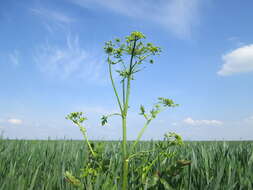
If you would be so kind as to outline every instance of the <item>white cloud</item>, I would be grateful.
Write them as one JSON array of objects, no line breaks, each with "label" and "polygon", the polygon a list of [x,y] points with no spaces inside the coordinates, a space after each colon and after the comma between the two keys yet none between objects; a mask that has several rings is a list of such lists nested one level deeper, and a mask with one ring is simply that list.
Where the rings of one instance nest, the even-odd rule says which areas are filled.
[{"label": "white cloud", "polygon": [[222,76],[226,76],[235,74],[240,73],[242,73],[253,72],[253,44],[248,45],[244,46],[243,46],[232,51],[222,56],[224,63],[222,66],[222,68],[216,73]]},{"label": "white cloud", "polygon": [[8,54],[9,59],[12,64],[15,65],[19,65],[19,62],[20,54],[18,50],[14,50],[13,52]]},{"label": "white cloud", "polygon": [[215,126],[213,125],[219,126],[223,124],[223,122],[216,120],[195,120],[190,117],[189,117],[185,119],[184,118],[183,123],[194,126],[208,126],[212,125]]},{"label": "white cloud", "polygon": [[19,125],[23,123],[23,121],[19,119],[11,118],[7,120],[8,123],[16,125]]},{"label": "white cloud", "polygon": [[41,71],[46,74],[60,79],[66,79],[72,77],[81,79],[85,79],[87,81],[93,81],[100,83],[105,81],[105,72],[106,70],[103,65],[106,64],[102,62],[103,59],[94,54],[83,49],[80,45],[78,36],[73,37],[68,34],[66,42],[63,46],[52,45],[48,43],[44,44],[38,48],[34,58],[35,61]]},{"label": "white cloud", "polygon": [[110,10],[121,14],[127,16],[134,18],[146,20],[154,22],[159,24],[163,26],[176,35],[181,38],[189,38],[192,32],[194,26],[198,24],[199,20],[200,9],[200,5],[201,1],[199,0],[168,0],[154,1],[150,1],[138,0],[140,1],[132,0],[112,0],[108,1],[104,0],[68,0],[74,3],[87,8],[93,7],[94,5],[98,5],[106,8]]}]

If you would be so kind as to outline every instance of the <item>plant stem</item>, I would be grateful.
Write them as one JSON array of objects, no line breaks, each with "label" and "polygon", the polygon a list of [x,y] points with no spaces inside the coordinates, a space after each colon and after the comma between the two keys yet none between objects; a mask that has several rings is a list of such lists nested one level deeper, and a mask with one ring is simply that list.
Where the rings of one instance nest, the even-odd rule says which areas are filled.
[{"label": "plant stem", "polygon": [[[146,129],[152,120],[152,116],[151,118],[147,118],[149,117],[145,114],[143,114],[146,120],[147,120],[143,127],[139,133],[136,140],[135,141],[130,150],[131,154],[132,152],[133,151],[135,147],[138,143],[143,135]],[[158,113],[159,113],[165,109],[161,109]]]},{"label": "plant stem", "polygon": [[125,104],[125,77],[122,81],[122,94],[123,100],[123,104]]},{"label": "plant stem", "polygon": [[123,184],[122,188],[123,190],[127,190],[128,178],[128,161],[127,146],[126,139],[127,141],[126,128],[126,116],[125,113],[122,117],[123,134],[123,139],[122,146],[123,154],[122,156],[123,160],[122,158],[123,164]]},{"label": "plant stem", "polygon": [[114,92],[116,96],[119,107],[121,111],[122,114],[123,111],[122,106],[120,100],[119,95],[118,97],[118,93],[116,89],[112,74],[112,70],[110,61],[109,56],[107,60],[108,62],[109,68],[110,78],[113,88]]},{"label": "plant stem", "polygon": [[87,136],[85,132],[85,138],[91,152],[94,157],[95,157],[95,153],[92,148],[90,144]]},{"label": "plant stem", "polygon": [[126,97],[126,101],[124,106],[124,110],[126,117],[127,115],[129,101],[130,91],[130,86],[132,78],[131,79],[132,75],[132,71],[133,67],[132,67],[134,55],[135,48],[136,46],[136,41],[138,40],[135,40],[133,46],[133,48],[131,54],[129,69],[129,74],[127,78],[127,86]]},{"label": "plant stem", "polygon": [[123,183],[122,190],[127,190],[128,180],[128,161],[127,144],[127,136],[126,121],[128,109],[129,100],[130,92],[130,86],[132,78],[132,67],[134,55],[135,48],[136,46],[136,41],[138,40],[135,40],[133,45],[133,49],[132,49],[130,62],[129,69],[129,74],[127,78],[127,89],[125,98],[126,98],[124,105],[124,109],[122,115],[122,123],[123,139],[122,143],[123,153],[122,157],[123,163]]},{"label": "plant stem", "polygon": [[85,130],[84,131],[84,127],[79,124],[78,125],[79,127],[81,132],[82,132],[83,135],[85,140],[86,140],[86,141],[91,152],[94,157],[95,155],[95,153],[92,148],[90,144]]},{"label": "plant stem", "polygon": [[138,143],[143,135],[148,125],[150,124],[151,120],[152,119],[148,119],[147,122],[146,122],[141,130],[138,135],[137,138],[131,148],[131,153],[133,151],[135,147]]},{"label": "plant stem", "polygon": [[[124,108],[122,108],[122,103],[121,105],[120,99],[118,95],[117,89],[116,89],[112,74],[112,69],[109,57],[108,57],[107,61],[108,61],[109,68],[110,78],[113,88],[114,92],[116,96],[119,107],[121,111],[122,123],[123,134],[122,149],[123,150],[122,152],[123,170],[123,179],[122,177],[123,183],[123,190],[127,190],[127,186],[128,180],[127,181],[128,169],[128,162],[127,155],[126,138],[127,138],[126,131],[126,123],[127,107],[129,107],[125,105],[129,104],[127,102],[129,96],[130,82],[130,80],[128,86],[128,91],[127,89],[128,94],[126,102],[125,103],[123,99],[123,104]],[[125,93],[123,96],[124,99],[125,95]],[[124,89],[123,92],[125,92]]]}]

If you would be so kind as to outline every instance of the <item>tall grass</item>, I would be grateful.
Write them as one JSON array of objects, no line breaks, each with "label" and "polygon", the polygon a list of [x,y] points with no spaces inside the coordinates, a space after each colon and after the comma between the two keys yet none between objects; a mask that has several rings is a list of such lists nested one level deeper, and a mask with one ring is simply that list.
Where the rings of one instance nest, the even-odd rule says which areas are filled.
[{"label": "tall grass", "polygon": [[[64,172],[68,170],[75,174],[80,173],[80,168],[83,168],[87,161],[89,154],[87,147],[85,147],[82,141],[39,141],[17,140],[0,140],[0,190],[13,190],[17,189],[21,190],[34,189],[44,190],[57,189],[76,189],[64,180]],[[176,156],[162,163],[158,162],[154,167],[153,173],[160,173],[166,170],[168,166],[176,160],[187,159],[192,161],[192,165],[182,171],[179,175],[169,178],[170,182],[174,189],[207,190],[229,190],[236,189],[249,190],[253,189],[253,142],[186,142],[185,146],[175,149],[172,147],[170,151],[176,151]],[[86,189],[120,189],[120,182],[119,178],[121,170],[120,151],[121,142],[94,142],[95,146],[99,144],[103,145],[104,151],[102,157],[109,161],[108,172],[99,174],[95,181],[86,181]],[[138,168],[142,162],[152,161],[156,156],[154,151],[140,158],[131,160],[129,167],[129,189],[145,189],[145,184],[141,184],[136,177]],[[140,143],[137,148],[140,150],[145,150],[155,148],[155,142],[151,141]],[[152,189],[160,189],[158,187]]]}]

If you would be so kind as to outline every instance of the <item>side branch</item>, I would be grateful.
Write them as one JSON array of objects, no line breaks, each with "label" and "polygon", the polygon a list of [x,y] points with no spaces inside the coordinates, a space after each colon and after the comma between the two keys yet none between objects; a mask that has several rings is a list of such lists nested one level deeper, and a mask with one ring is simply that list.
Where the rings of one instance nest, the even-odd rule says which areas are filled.
[{"label": "side branch", "polygon": [[112,74],[112,71],[111,64],[108,56],[108,62],[109,68],[110,78],[113,88],[115,94],[117,99],[118,104],[120,108],[121,114],[123,112],[122,105],[120,101],[120,99],[118,95],[118,93],[116,89]]},{"label": "side branch", "polygon": [[135,141],[131,148],[131,152],[132,152],[140,140],[144,133],[146,129],[150,123],[152,119],[148,119],[139,133],[136,140]]}]

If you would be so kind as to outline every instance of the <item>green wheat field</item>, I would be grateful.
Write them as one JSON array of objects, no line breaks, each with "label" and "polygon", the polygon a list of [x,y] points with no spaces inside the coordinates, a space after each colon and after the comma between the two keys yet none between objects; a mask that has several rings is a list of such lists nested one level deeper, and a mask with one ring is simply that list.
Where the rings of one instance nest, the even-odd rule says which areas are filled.
[{"label": "green wheat field", "polygon": [[[67,182],[64,176],[65,171],[70,171],[78,177],[81,168],[88,164],[87,159],[89,153],[85,144],[83,141],[62,140],[0,140],[0,190],[22,190],[37,189],[41,190],[60,189],[78,189]],[[176,160],[186,159],[191,161],[191,165],[187,165],[179,175],[171,176],[166,176],[171,186],[167,188],[163,186],[159,187],[149,188],[150,189],[164,189],[219,190],[233,189],[248,190],[253,189],[253,142],[238,141],[230,142],[211,141],[207,142],[185,142],[184,146],[180,147],[171,147],[168,151],[175,153],[175,156],[162,163],[157,162],[152,173],[157,173],[157,176],[167,170],[169,165],[176,162]],[[121,145],[119,141],[103,142],[95,141],[93,147],[99,147],[103,149],[102,158],[110,162],[105,173],[101,172],[92,183],[86,180],[87,189],[120,189],[119,175],[121,171],[120,150]],[[143,162],[152,162],[156,153],[149,153],[139,159],[135,159],[131,160],[129,168],[129,189],[148,189],[145,185],[136,180],[137,175],[142,175],[135,170]],[[138,149],[145,150],[155,148],[156,141],[148,141],[139,143]]]}]

